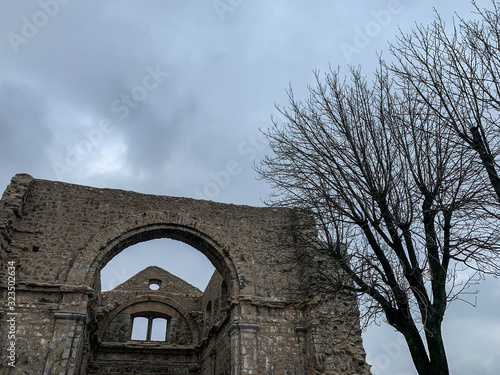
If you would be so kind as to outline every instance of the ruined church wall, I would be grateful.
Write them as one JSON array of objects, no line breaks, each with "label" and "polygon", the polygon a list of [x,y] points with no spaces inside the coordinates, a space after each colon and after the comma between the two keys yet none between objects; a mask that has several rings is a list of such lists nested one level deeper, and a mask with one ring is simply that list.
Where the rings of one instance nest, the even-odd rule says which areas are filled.
[{"label": "ruined church wall", "polygon": [[[134,359],[150,364],[146,372],[155,373],[168,367],[167,359],[178,364],[166,370],[182,373],[243,375],[256,374],[368,374],[359,331],[344,331],[345,326],[357,323],[357,311],[347,314],[338,304],[356,304],[352,298],[340,301],[318,300],[311,304],[312,295],[299,293],[307,282],[294,254],[296,247],[291,231],[294,225],[291,210],[240,206],[182,198],[149,195],[119,190],[101,189],[35,179],[25,175],[17,175],[0,201],[0,242],[3,260],[15,262],[17,296],[17,370],[29,374],[68,374],[79,375],[111,373],[120,368],[121,358],[128,358],[129,373],[142,370]],[[127,293],[120,289],[99,299],[99,270],[118,252],[136,242],[168,236],[183,241],[202,251],[216,267],[220,274],[215,274],[205,294],[188,296],[190,292],[159,296],[134,289]],[[200,332],[193,344],[176,347],[166,344],[145,345],[125,343],[102,345],[100,351],[93,351],[97,344],[93,340],[100,321],[129,300],[150,297],[152,303],[167,305],[180,312],[189,324],[202,332],[205,305],[211,299],[213,318],[206,334]],[[221,317],[222,281],[226,283],[228,296],[227,319]],[[4,302],[0,326],[3,333],[8,330]],[[5,302],[6,290],[4,273],[0,290]],[[0,345],[7,347],[6,335],[2,335]],[[5,360],[3,356],[0,364],[5,368]]]},{"label": "ruined church wall", "polygon": [[75,274],[96,273],[91,264],[74,264],[79,254],[103,229],[118,227],[126,219],[140,221],[145,214],[151,212],[163,213],[162,219],[166,219],[196,228],[219,243],[222,254],[205,254],[213,261],[216,256],[227,258],[230,251],[230,260],[236,269],[242,294],[266,297],[284,297],[280,285],[273,282],[287,266],[277,262],[277,259],[283,259],[288,249],[284,248],[282,239],[275,229],[286,224],[289,219],[287,210],[231,205],[183,198],[147,195],[122,190],[102,189],[43,180],[25,179],[23,183],[28,185],[20,217],[12,224],[16,232],[10,247],[15,254],[22,254],[22,277],[26,280],[37,282],[70,283],[68,276],[73,268],[77,267]]}]

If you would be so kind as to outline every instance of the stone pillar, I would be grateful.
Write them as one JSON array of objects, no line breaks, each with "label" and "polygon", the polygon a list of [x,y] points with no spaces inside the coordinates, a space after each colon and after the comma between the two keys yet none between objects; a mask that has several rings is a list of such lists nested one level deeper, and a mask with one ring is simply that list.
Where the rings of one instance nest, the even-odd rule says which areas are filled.
[{"label": "stone pillar", "polygon": [[228,329],[228,334],[230,335],[231,345],[231,375],[246,375],[257,374],[258,360],[257,331],[259,327],[259,323],[245,322],[234,322]]},{"label": "stone pillar", "polygon": [[59,310],[54,312],[54,316],[56,320],[52,339],[49,345],[49,352],[43,372],[43,375],[78,375],[83,350],[84,342],[83,337],[85,333],[85,325],[87,321],[87,314],[83,313]]},{"label": "stone pillar", "polygon": [[[313,363],[312,359],[316,357],[317,348],[314,345],[315,340],[314,333],[315,330],[318,325],[318,323],[314,321],[309,321],[305,326],[299,326],[295,327],[298,339],[300,351],[300,361],[302,373],[303,375],[307,375],[310,373],[316,374],[318,370],[316,363]],[[307,371],[311,368],[315,368],[315,371]],[[311,347],[312,344],[315,347]],[[314,367],[310,366],[313,365]]]}]

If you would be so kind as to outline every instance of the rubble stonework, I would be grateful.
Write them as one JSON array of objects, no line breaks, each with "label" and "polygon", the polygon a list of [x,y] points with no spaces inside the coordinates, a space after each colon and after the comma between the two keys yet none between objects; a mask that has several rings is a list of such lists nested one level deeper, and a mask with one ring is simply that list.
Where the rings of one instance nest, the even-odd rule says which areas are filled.
[{"label": "rubble stonework", "polygon": [[[167,374],[232,375],[241,374],[340,375],[369,374],[361,339],[355,297],[349,294],[330,296],[309,290],[309,273],[293,254],[297,251],[290,229],[293,225],[294,216],[289,209],[241,206],[184,198],[148,195],[127,191],[95,188],[36,179],[24,173],[14,177],[0,200],[1,291],[4,303],[0,308],[0,344],[4,354],[11,343],[8,334],[14,332],[15,365],[3,354],[0,362],[0,373],[40,375]],[[148,267],[111,291],[101,292],[100,270],[116,255],[128,246],[156,238],[172,238],[189,244],[207,256],[216,269],[204,293],[159,267]],[[164,340],[131,340],[132,324],[138,317],[152,325],[155,318],[168,322]],[[8,305],[9,277],[10,272],[15,274],[15,306]],[[14,329],[7,320],[14,312],[16,317]]]}]

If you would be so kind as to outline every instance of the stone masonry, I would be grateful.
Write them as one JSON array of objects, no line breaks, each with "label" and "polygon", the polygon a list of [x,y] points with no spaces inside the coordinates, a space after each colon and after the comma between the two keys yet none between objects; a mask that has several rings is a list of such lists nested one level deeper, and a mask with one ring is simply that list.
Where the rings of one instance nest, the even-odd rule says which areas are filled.
[{"label": "stone masonry", "polygon": [[[294,210],[243,206],[176,197],[148,195],[127,191],[95,188],[37,179],[25,174],[17,174],[0,199],[0,292],[2,297],[0,307],[0,373],[26,375],[180,374],[219,375],[273,374],[308,375],[321,374],[340,375],[369,374],[361,339],[355,296],[349,294],[329,296],[311,288],[313,275],[308,267],[297,260],[298,245],[294,241]],[[205,255],[217,269],[204,292],[158,267],[148,267],[111,291],[101,293],[100,270],[116,255],[128,246],[156,238],[172,238],[189,244]],[[134,337],[134,326],[144,324],[144,337]]]}]

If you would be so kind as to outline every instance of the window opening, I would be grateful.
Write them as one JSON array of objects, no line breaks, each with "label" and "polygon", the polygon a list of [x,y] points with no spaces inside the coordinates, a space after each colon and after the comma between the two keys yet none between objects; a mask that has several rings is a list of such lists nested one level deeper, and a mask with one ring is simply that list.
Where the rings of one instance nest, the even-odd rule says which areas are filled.
[{"label": "window opening", "polygon": [[131,340],[138,341],[167,341],[168,319],[163,317],[151,316],[146,317],[144,316],[137,316],[133,318],[132,323]]},{"label": "window opening", "polygon": [[160,289],[161,283],[161,281],[159,280],[153,279],[149,281],[149,289],[152,290],[156,290]]},{"label": "window opening", "polygon": [[204,319],[204,328],[205,334],[207,334],[209,329],[210,329],[211,324],[212,312],[212,301],[209,301],[206,307]]},{"label": "window opening", "polygon": [[222,309],[226,307],[228,302],[228,298],[229,294],[227,285],[225,281],[223,281],[221,285],[221,307]]},{"label": "window opening", "polygon": [[149,319],[145,317],[135,317],[133,320],[132,326],[132,330],[131,339],[134,340],[147,340],[147,335],[148,329]]},{"label": "window opening", "polygon": [[155,318],[152,320],[151,337],[151,341],[166,341],[167,325],[167,319],[163,318]]}]

